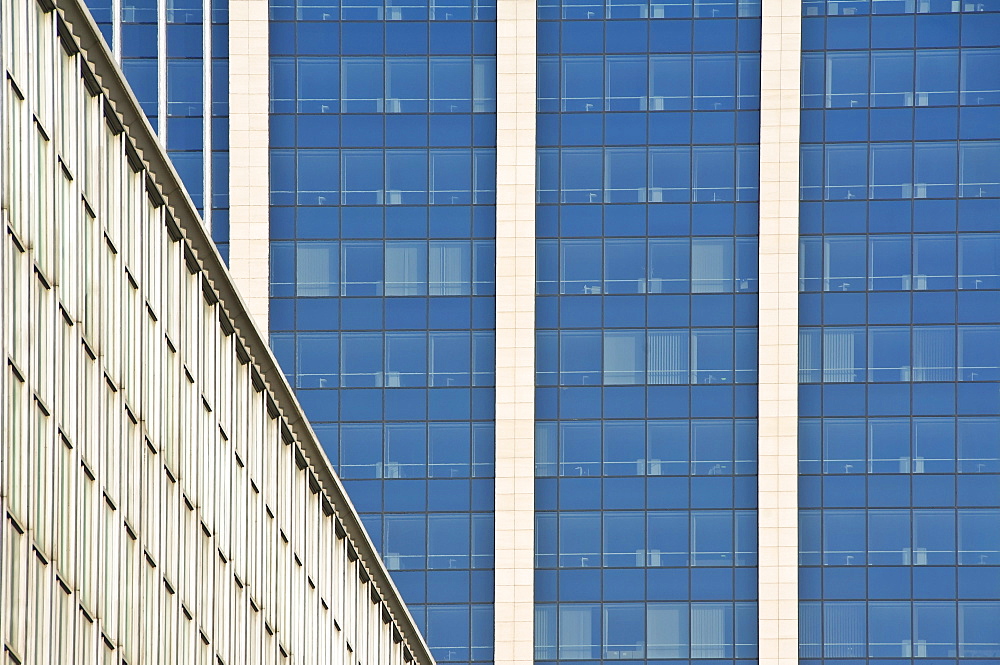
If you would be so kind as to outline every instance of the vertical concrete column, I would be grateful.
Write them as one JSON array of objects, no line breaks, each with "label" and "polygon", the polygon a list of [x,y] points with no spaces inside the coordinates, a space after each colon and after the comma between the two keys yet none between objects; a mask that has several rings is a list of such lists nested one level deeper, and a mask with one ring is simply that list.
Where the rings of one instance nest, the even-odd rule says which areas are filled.
[{"label": "vertical concrete column", "polygon": [[167,137],[166,133],[168,112],[167,89],[167,52],[166,45],[167,23],[166,17],[167,11],[167,0],[157,0],[157,135],[161,144],[166,147]]},{"label": "vertical concrete column", "polygon": [[495,661],[506,665],[533,664],[534,468],[535,227],[536,6],[534,0],[498,0],[497,21],[496,340],[495,618]]},{"label": "vertical concrete column", "polygon": [[268,332],[269,254],[269,140],[268,132],[269,82],[268,0],[231,0],[229,8],[229,107],[230,181],[230,272],[251,314],[264,335]]},{"label": "vertical concrete column", "polygon": [[794,665],[798,660],[798,499],[797,495],[798,361],[798,242],[801,30],[801,5],[799,0],[763,0],[761,54],[759,279],[759,483],[758,488],[759,552],[759,657],[761,665]]},{"label": "vertical concrete column", "polygon": [[212,209],[214,196],[213,185],[212,117],[213,113],[213,69],[212,64],[213,42],[212,26],[213,16],[212,0],[204,0],[202,21],[203,27],[202,35],[203,43],[203,112],[204,119],[202,129],[203,158],[202,162],[203,174],[203,195],[202,218],[211,235],[213,219]]}]

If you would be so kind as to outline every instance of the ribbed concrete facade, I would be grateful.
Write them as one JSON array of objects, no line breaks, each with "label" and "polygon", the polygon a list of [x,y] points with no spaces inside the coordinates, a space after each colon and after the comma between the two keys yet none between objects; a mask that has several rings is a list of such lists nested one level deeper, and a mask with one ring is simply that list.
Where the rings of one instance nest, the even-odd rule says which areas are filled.
[{"label": "ribbed concrete facade", "polygon": [[0,11],[5,79],[0,94],[3,236],[0,264],[3,304],[0,484],[0,633],[7,663],[339,663],[432,665],[433,660],[210,239],[86,10],[71,0],[54,7],[29,0],[5,0]]}]

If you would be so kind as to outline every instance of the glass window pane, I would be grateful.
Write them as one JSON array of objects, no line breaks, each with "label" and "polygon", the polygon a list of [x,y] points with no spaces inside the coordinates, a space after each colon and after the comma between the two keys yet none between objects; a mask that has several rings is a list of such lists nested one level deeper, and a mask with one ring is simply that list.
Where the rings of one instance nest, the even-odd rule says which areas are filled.
[{"label": "glass window pane", "polygon": [[562,61],[562,111],[600,111],[603,107],[603,67],[602,58],[598,56],[563,56]]},{"label": "glass window pane", "polygon": [[426,253],[427,249],[426,243],[419,241],[385,241],[385,271],[384,294],[389,296],[426,295],[427,263]]},{"label": "glass window pane", "polygon": [[698,603],[691,605],[691,623],[690,630],[692,658],[733,658],[732,634],[733,630],[732,603]]},{"label": "glass window pane", "polygon": [[916,50],[916,96],[915,105],[920,106],[926,106],[955,105],[958,101],[957,87],[958,77],[958,52],[954,50],[936,49]]},{"label": "glass window pane", "polygon": [[442,57],[436,56],[430,58],[430,110],[434,113],[469,113],[472,109],[472,62],[470,58],[464,57]]},{"label": "glass window pane", "polygon": [[824,602],[823,607],[824,651],[823,655],[829,658],[861,658],[865,656],[866,648],[865,603],[861,602]]},{"label": "glass window pane", "polygon": [[909,602],[884,602],[874,601],[869,603],[869,657],[912,657],[911,628],[911,608]]},{"label": "glass window pane", "polygon": [[301,333],[296,336],[297,374],[297,388],[332,388],[338,386],[338,333]]},{"label": "glass window pane", "polygon": [[961,142],[959,148],[960,157],[959,170],[959,196],[975,198],[1000,196],[1000,142],[990,141],[982,142]]},{"label": "glass window pane", "polygon": [[[340,473],[343,477],[355,479],[364,478],[380,478],[382,474],[382,447],[381,443],[382,431],[381,425],[358,424],[341,425],[340,434]],[[422,526],[423,518],[418,518],[421,524],[418,536],[422,542],[423,530]]]},{"label": "glass window pane", "polygon": [[648,242],[648,263],[649,267],[647,283],[648,293],[683,293],[689,290],[690,265],[690,241],[685,238],[672,239],[650,238]]},{"label": "glass window pane", "polygon": [[842,108],[863,107],[868,105],[868,84],[869,54],[865,52],[832,52],[827,54],[826,73],[826,108]]},{"label": "glass window pane", "polygon": [[601,620],[600,605],[577,604],[559,606],[559,648],[558,652],[561,659],[588,659],[600,657],[601,627]]},{"label": "glass window pane", "polygon": [[343,333],[341,337],[342,350],[341,355],[341,387],[379,387],[383,385],[382,378],[382,358],[383,354],[381,333]]},{"label": "glass window pane", "polygon": [[471,290],[471,248],[468,241],[431,240],[429,247],[429,295],[468,295]]},{"label": "glass window pane", "polygon": [[468,423],[430,423],[429,428],[429,448],[428,467],[429,477],[436,478],[469,477],[470,451],[470,432]]},{"label": "glass window pane", "polygon": [[385,87],[386,91],[385,112],[390,113],[422,113],[427,111],[427,87],[428,83],[427,62],[426,58],[385,58]]},{"label": "glass window pane", "polygon": [[648,75],[647,70],[647,56],[615,55],[607,55],[606,60],[607,73],[606,110],[613,111],[641,111],[646,109]]},{"label": "glass window pane", "polygon": [[343,254],[341,286],[343,296],[368,295],[382,295],[383,268],[383,248],[381,243],[365,242],[343,242],[342,247]]},{"label": "glass window pane", "polygon": [[1000,53],[995,49],[963,49],[961,55],[961,103],[973,105],[994,104],[1000,104]]},{"label": "glass window pane", "polygon": [[604,609],[604,621],[603,658],[608,659],[633,659],[642,658],[645,653],[645,637],[644,606],[640,604],[605,604]]},{"label": "glass window pane", "polygon": [[892,327],[869,328],[869,343],[868,380],[874,382],[886,381],[897,382],[910,380],[910,328]]},{"label": "glass window pane", "polygon": [[644,377],[645,351],[645,334],[641,331],[606,331],[604,337],[604,384],[641,384],[645,382]]},{"label": "glass window pane", "polygon": [[693,238],[691,242],[691,292],[696,293],[708,293],[731,292],[734,286],[733,277],[733,239],[717,238]]},{"label": "glass window pane", "polygon": [[689,643],[689,605],[685,603],[650,603],[646,605],[648,645],[647,643],[647,657],[671,659],[688,657]]},{"label": "glass window pane", "polygon": [[428,168],[426,150],[387,150],[385,154],[386,180],[385,204],[390,205],[400,205],[423,204],[427,203],[427,180]]},{"label": "glass window pane", "polygon": [[[694,566],[731,566],[733,561],[733,513],[726,511],[698,511],[691,513],[691,550]],[[716,657],[725,657],[720,654]]]},{"label": "glass window pane", "polygon": [[871,56],[872,71],[871,76],[871,106],[911,106],[913,102],[913,80],[914,56],[912,51],[872,51]]},{"label": "glass window pane", "polygon": [[649,110],[653,111],[668,110],[685,110],[691,108],[691,89],[692,79],[690,55],[657,55],[650,55],[649,62]]},{"label": "glass window pane", "polygon": [[[340,58],[330,57],[297,58],[297,109],[299,113],[337,113],[339,109],[340,69]],[[353,107],[345,110],[355,110]],[[349,58],[346,62],[352,62]]]},{"label": "glass window pane", "polygon": [[296,296],[339,296],[339,243],[333,242],[298,242],[297,247],[296,276]]},{"label": "glass window pane", "polygon": [[563,422],[559,424],[560,430],[560,475],[567,476],[595,476],[600,475],[601,467],[601,430],[599,421],[592,422]]},{"label": "glass window pane", "polygon": [[689,517],[686,512],[676,511],[669,512],[648,512],[648,566],[652,567],[667,566],[687,566],[690,552],[688,539]]},{"label": "glass window pane", "polygon": [[388,423],[385,428],[385,478],[418,478],[425,477],[426,473],[427,445],[426,428],[425,424],[399,423]]},{"label": "glass window pane", "polygon": [[426,363],[427,355],[425,334],[421,332],[414,333],[393,331],[386,333],[385,383],[386,387],[402,387],[423,386],[427,384],[426,377]]},{"label": "glass window pane", "polygon": [[977,234],[975,235],[960,235],[958,240],[959,288],[966,289],[993,289],[1000,288],[1000,235],[992,234]]},{"label": "glass window pane", "polygon": [[431,331],[429,335],[430,372],[429,385],[437,387],[458,386],[469,386],[471,381],[471,359],[470,332],[445,332]]},{"label": "glass window pane", "polygon": [[645,544],[645,517],[642,512],[608,511],[603,514],[604,526],[604,554],[603,565],[609,567],[640,567],[645,566],[646,557]]},{"label": "glass window pane", "polygon": [[592,567],[599,566],[601,561],[601,514],[597,512],[589,513],[578,513],[564,512],[559,515],[560,567]]},{"label": "glass window pane", "polygon": [[342,75],[342,111],[348,113],[378,113],[383,111],[383,87],[385,79],[383,72],[384,61],[380,58],[361,58],[354,57],[341,59]]},{"label": "glass window pane", "polygon": [[962,381],[993,381],[1000,380],[1000,328],[992,326],[960,326],[958,332],[959,363],[958,378]]}]

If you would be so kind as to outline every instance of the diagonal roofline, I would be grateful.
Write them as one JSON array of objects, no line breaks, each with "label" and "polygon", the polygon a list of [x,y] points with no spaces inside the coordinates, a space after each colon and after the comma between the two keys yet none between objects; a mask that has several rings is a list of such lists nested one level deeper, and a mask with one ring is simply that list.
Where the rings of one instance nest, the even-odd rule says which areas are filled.
[{"label": "diagonal roofline", "polygon": [[400,633],[407,652],[421,665],[435,665],[429,649],[376,550],[355,509],[260,330],[256,326],[193,202],[144,113],[89,11],[81,0],[38,0],[50,7],[54,6],[89,64],[98,84],[103,88],[129,139],[145,164],[150,178],[216,294],[220,304],[264,383],[293,439],[299,446],[344,530]]}]

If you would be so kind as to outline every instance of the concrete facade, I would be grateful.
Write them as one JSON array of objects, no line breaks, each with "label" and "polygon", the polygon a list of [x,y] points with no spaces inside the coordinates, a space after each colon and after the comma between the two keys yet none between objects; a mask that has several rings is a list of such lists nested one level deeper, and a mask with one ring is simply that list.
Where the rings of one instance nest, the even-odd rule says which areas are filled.
[{"label": "concrete facade", "polygon": [[229,40],[230,76],[229,80],[230,210],[230,245],[229,266],[231,274],[261,330],[268,330],[269,262],[269,144],[268,133],[269,89],[268,4],[266,0],[234,0],[230,3]]},{"label": "concrete facade", "polygon": [[799,140],[801,28],[801,2],[787,0],[766,0],[762,3],[760,143],[759,293],[758,368],[758,565],[759,659],[769,665],[790,665],[798,662],[798,412]]},{"label": "concrete facade", "polygon": [[3,47],[0,138],[3,146],[2,343],[6,364],[0,387],[2,445],[0,459],[0,633],[7,663],[257,663],[300,662],[431,665],[433,660],[235,285],[86,9],[72,0],[53,5],[26,0],[5,0],[0,9]]},{"label": "concrete facade", "polygon": [[495,657],[497,662],[525,664],[533,662],[534,571],[534,428],[535,312],[535,103],[536,95],[535,2],[513,0],[498,4],[497,45],[496,350],[495,613]]}]

